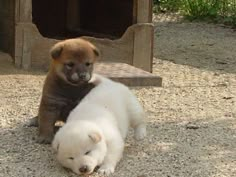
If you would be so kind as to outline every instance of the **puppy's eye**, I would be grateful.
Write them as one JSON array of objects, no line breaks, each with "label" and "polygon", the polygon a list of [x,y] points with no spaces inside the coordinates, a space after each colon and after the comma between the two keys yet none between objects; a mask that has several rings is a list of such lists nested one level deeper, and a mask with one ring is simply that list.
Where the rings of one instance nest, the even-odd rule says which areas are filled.
[{"label": "puppy's eye", "polygon": [[73,67],[75,64],[72,62],[68,62],[70,63],[66,63],[65,65],[67,68],[68,69],[74,68]]},{"label": "puppy's eye", "polygon": [[72,157],[67,158],[70,160],[74,160],[74,158]]},{"label": "puppy's eye", "polygon": [[86,62],[85,65],[89,67],[90,66],[93,64],[90,62]]},{"label": "puppy's eye", "polygon": [[88,151],[84,154],[87,155],[92,151]]}]

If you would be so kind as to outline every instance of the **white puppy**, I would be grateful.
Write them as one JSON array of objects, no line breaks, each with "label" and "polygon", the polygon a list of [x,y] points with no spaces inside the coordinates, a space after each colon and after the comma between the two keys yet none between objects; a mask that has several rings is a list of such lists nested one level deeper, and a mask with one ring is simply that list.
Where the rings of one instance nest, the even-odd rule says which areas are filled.
[{"label": "white puppy", "polygon": [[63,166],[68,168],[77,174],[89,174],[94,171],[95,167],[100,166],[97,172],[107,175],[113,173],[117,163],[122,157],[124,146],[124,141],[127,135],[129,126],[134,127],[134,135],[137,140],[144,138],[146,134],[146,126],[144,120],[144,111],[136,98],[128,88],[122,84],[110,80],[99,75],[94,75],[93,78],[98,84],[95,88],[91,90],[75,109],[71,112],[65,125],[57,132],[53,141],[53,147],[57,152],[57,159]]}]

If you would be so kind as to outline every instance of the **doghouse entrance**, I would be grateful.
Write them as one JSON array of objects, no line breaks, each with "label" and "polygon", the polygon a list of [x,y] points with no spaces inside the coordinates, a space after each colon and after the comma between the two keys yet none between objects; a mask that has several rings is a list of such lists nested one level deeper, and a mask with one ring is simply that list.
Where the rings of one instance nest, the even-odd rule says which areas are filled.
[{"label": "doghouse entrance", "polygon": [[116,38],[120,38],[125,31],[130,26],[134,23],[133,12],[133,0],[69,0],[32,0],[32,11],[33,21],[36,25],[42,35],[49,38],[64,39],[62,38],[85,36],[102,37],[106,37],[112,39]]}]

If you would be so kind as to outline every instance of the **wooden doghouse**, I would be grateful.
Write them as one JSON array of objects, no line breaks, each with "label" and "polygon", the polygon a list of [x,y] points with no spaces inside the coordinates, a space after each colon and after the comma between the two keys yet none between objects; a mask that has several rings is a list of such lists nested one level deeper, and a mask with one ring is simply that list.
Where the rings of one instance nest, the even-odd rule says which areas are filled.
[{"label": "wooden doghouse", "polygon": [[[152,78],[149,85],[160,85],[161,79],[154,79],[148,72],[152,72],[153,46],[152,4],[152,0],[9,0],[0,0],[0,50],[10,53],[16,66],[24,69],[37,68],[48,68],[50,60],[48,51],[51,46],[60,40],[68,38],[78,37],[82,36],[95,44],[100,49],[102,61],[116,62],[121,63],[128,70],[130,65],[140,69],[136,71],[136,76],[141,75],[145,75]],[[98,71],[102,72],[104,70],[98,67]],[[111,65],[114,67],[117,65]]]}]

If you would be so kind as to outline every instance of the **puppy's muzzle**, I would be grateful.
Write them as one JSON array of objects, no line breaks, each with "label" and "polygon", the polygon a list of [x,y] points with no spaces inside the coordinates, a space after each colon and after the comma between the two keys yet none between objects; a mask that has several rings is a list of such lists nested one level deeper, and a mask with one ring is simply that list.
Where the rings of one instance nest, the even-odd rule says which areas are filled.
[{"label": "puppy's muzzle", "polygon": [[71,76],[71,80],[76,82],[79,81],[79,77],[77,73],[73,73]]},{"label": "puppy's muzzle", "polygon": [[81,173],[85,173],[89,172],[89,169],[87,165],[85,165],[81,167],[80,166],[79,170]]},{"label": "puppy's muzzle", "polygon": [[91,77],[92,76],[88,73],[87,72],[83,73],[80,73],[79,75],[79,79],[80,79],[84,81],[89,81]]},{"label": "puppy's muzzle", "polygon": [[71,76],[71,80],[74,82],[85,81],[89,81],[91,77],[91,75],[90,74],[85,72],[86,73],[79,73],[81,74],[75,73],[74,72]]}]

